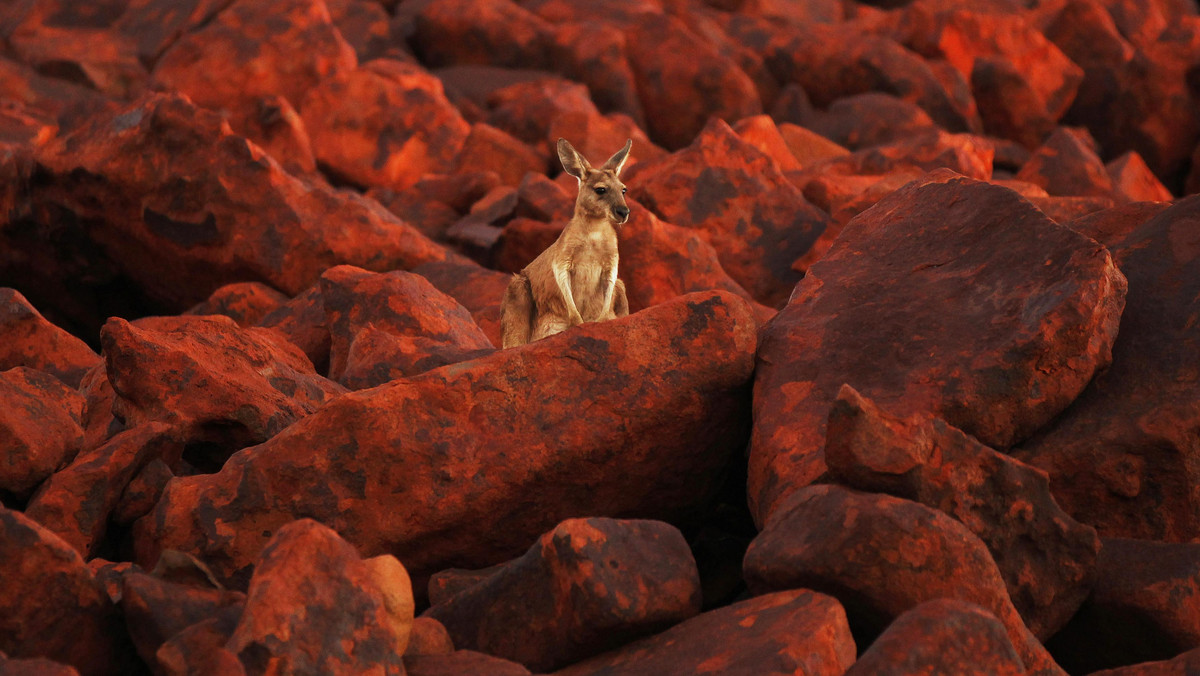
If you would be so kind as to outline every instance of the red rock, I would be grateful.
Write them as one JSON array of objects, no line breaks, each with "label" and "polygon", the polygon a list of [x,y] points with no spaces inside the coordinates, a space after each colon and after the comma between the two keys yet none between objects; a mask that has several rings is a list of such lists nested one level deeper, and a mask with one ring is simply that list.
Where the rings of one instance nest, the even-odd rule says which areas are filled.
[{"label": "red rock", "polygon": [[112,404],[117,396],[107,378],[106,365],[102,362],[87,373],[81,383],[79,391],[84,398],[84,404],[81,422],[85,434],[83,448],[88,449],[96,448],[124,429],[125,425],[112,415]]},{"label": "red rock", "polygon": [[1103,542],[1094,590],[1077,615],[1048,645],[1059,660],[1075,674],[1171,658],[1200,646],[1200,543],[1171,544],[1107,537]]},{"label": "red rock", "polygon": [[664,14],[645,14],[637,17],[626,33],[626,49],[646,118],[647,130],[652,140],[671,151],[690,145],[712,116],[732,122],[762,112],[757,90],[749,77],[736,63],[721,54],[677,19]]},{"label": "red rock", "polygon": [[438,290],[420,275],[405,272],[373,273],[350,266],[339,266],[326,271],[321,280],[322,296],[332,340],[329,376],[352,389],[363,389],[442,366],[488,354],[493,347],[466,309]]},{"label": "red rock", "polygon": [[933,673],[956,674],[990,674],[996,676],[1020,676],[1026,673],[1024,664],[1010,641],[1003,624],[991,613],[975,604],[947,598],[927,601],[899,615],[846,672],[846,676],[914,676]]},{"label": "red rock", "polygon": [[1015,176],[1016,180],[1023,180],[1043,187],[1050,195],[1065,196],[1086,196],[1109,197],[1113,192],[1113,185],[1105,166],[1094,150],[1094,144],[1085,131],[1077,131],[1060,127],[1045,142]]},{"label": "red rock", "polygon": [[557,184],[541,174],[528,173],[524,176],[518,188],[518,201],[516,212],[517,217],[525,217],[550,222],[560,221],[564,223],[574,214],[574,199]]},{"label": "red rock", "polygon": [[248,328],[258,324],[262,318],[278,308],[289,300],[287,296],[264,284],[257,282],[240,282],[223,286],[212,293],[207,300],[194,306],[182,314],[189,315],[222,315],[232,318],[241,328]]},{"label": "red rock", "polygon": [[889,143],[917,133],[927,132],[937,127],[928,114],[915,103],[882,92],[869,92],[834,100],[825,111],[816,112],[804,122],[804,126],[847,148],[858,149]]},{"label": "red rock", "polygon": [[168,481],[176,476],[169,467],[161,458],[153,458],[130,479],[112,511],[110,517],[113,523],[123,526],[127,526],[151,511],[159,500]]},{"label": "red rock", "polygon": [[1117,205],[1116,201],[1109,197],[1094,196],[1090,197],[1080,196],[1049,196],[1045,197],[1029,197],[1029,201],[1046,216],[1055,222],[1064,225],[1087,215],[1111,209]]},{"label": "red rock", "polygon": [[735,122],[732,127],[733,131],[744,141],[772,158],[783,172],[797,171],[802,168],[801,164],[793,153],[779,128],[769,115],[755,115]]},{"label": "red rock", "polygon": [[471,674],[479,676],[525,676],[531,673],[528,669],[518,663],[470,650],[458,650],[447,654],[405,656],[404,663],[408,676],[458,676],[464,674]]},{"label": "red rock", "polygon": [[412,271],[425,277],[439,290],[453,298],[467,309],[494,346],[500,344],[499,303],[512,276],[473,264],[435,263],[416,267]]},{"label": "red rock", "polygon": [[239,616],[226,611],[212,618],[192,625],[165,641],[156,653],[154,662],[165,676],[246,676],[246,670],[235,654],[228,650],[225,645],[236,627]]},{"label": "red rock", "polygon": [[94,556],[103,540],[110,516],[127,486],[136,474],[153,459],[161,459],[169,466],[178,466],[183,444],[175,438],[168,426],[157,423],[150,423],[118,434],[101,446],[81,452],[69,465],[53,474],[32,497],[25,514],[56,534],[86,557]]},{"label": "red rock", "polygon": [[244,135],[268,153],[288,172],[295,176],[310,179],[318,178],[317,166],[311,139],[304,121],[291,102],[279,95],[266,95],[247,105],[246,112],[239,122],[238,133]]},{"label": "red rock", "polygon": [[[181,549],[202,556],[221,580],[242,586],[266,538],[261,534],[289,522],[294,508],[327,522],[368,555],[385,551],[401,556],[421,587],[428,575],[451,565],[481,567],[511,558],[552,525],[572,516],[607,514],[668,520],[692,513],[710,499],[719,483],[731,453],[745,445],[746,397],[756,326],[745,301],[721,292],[690,295],[617,320],[587,324],[521,349],[503,350],[464,365],[452,365],[382,387],[344,395],[261,446],[236,456],[218,473],[172,480],[155,512],[134,524],[137,561],[154,560],[161,548]],[[232,537],[209,541],[203,521],[228,523]],[[588,401],[588,416],[575,415],[580,401]],[[192,516],[201,500],[206,505],[197,521]]]},{"label": "red rock", "polygon": [[83,432],[80,426],[83,403],[83,398],[52,375],[24,367],[16,367],[0,373],[0,453],[4,459],[3,468],[0,472],[0,492],[24,500],[51,474],[72,460],[83,445]]},{"label": "red rock", "polygon": [[[310,519],[301,519],[280,527],[263,550],[246,595],[245,609],[226,647],[241,660],[248,674],[278,673],[405,674],[402,657],[412,619],[411,605],[406,618],[394,616],[387,595],[398,592],[407,594],[411,604],[411,591],[406,574],[400,579],[380,580],[371,559],[365,560],[333,530]],[[389,555],[390,565],[403,574],[403,568]]]},{"label": "red rock", "polygon": [[318,373],[328,373],[331,347],[331,337],[327,322],[319,280],[315,284],[260,319],[258,326],[271,329],[279,333],[289,342],[299,348],[308,358]]},{"label": "red rock", "polygon": [[457,648],[478,651],[518,662],[534,671],[547,672],[667,628],[700,612],[701,602],[700,582],[695,563],[681,532],[662,522],[594,518],[566,520],[540,537],[526,553],[479,582],[432,606],[425,614],[444,624]]},{"label": "red rock", "polygon": [[974,60],[970,75],[970,85],[979,113],[983,127],[987,132],[1001,138],[1015,141],[1027,148],[1037,148],[1054,129],[1061,114],[1053,114],[1045,109],[1045,103],[1029,79],[1029,71],[1020,70],[1011,60],[998,56],[980,56]]},{"label": "red rock", "polygon": [[[545,222],[528,218],[516,218],[505,225],[496,244],[493,266],[500,271],[514,273],[523,269],[543,251],[557,240],[564,228],[566,220],[557,218],[555,222]],[[626,272],[627,268],[619,272]]]},{"label": "red rock", "polygon": [[44,658],[16,659],[8,659],[0,655],[0,676],[79,676],[79,672],[73,667]]},{"label": "red rock", "polygon": [[374,0],[326,0],[331,20],[345,40],[354,48],[359,62],[364,62],[380,56],[391,46],[392,39],[389,13],[382,3]]},{"label": "red rock", "polygon": [[628,170],[641,161],[651,161],[665,156],[667,152],[651,141],[632,119],[622,114],[602,115],[598,113],[570,111],[554,117],[547,128],[545,141],[548,146],[553,147],[559,137],[569,139],[577,150],[586,156],[606,158],[614,147],[622,147],[628,139],[634,142],[623,169]]},{"label": "red rock", "polygon": [[636,165],[625,179],[632,197],[664,221],[702,231],[717,252],[723,268],[758,301],[772,307],[786,299],[801,276],[790,268],[790,263],[807,250],[826,225],[827,217],[807,202],[800,191],[783,176],[772,159],[738,137],[728,125],[715,119],[696,139],[692,145],[657,162]]},{"label": "red rock", "polygon": [[[646,128],[645,115],[638,94],[635,76],[627,55],[625,30],[617,26],[594,20],[584,14],[572,21],[555,23],[550,37],[549,56],[552,66],[566,77],[585,84],[598,108],[604,111],[625,113],[635,126]],[[573,143],[586,156],[590,156],[588,151]],[[609,142],[604,148],[617,147]]]},{"label": "red rock", "polygon": [[425,655],[448,655],[455,651],[452,640],[444,625],[431,617],[423,616],[414,617],[408,644],[404,654],[406,658]]},{"label": "red rock", "polygon": [[68,131],[90,116],[100,114],[115,107],[115,103],[106,96],[89,87],[54,77],[41,75],[30,66],[0,56],[0,97],[19,104],[30,115],[36,118],[55,122],[63,131]]},{"label": "red rock", "polygon": [[577,676],[618,673],[655,675],[712,673],[781,674],[841,675],[855,660],[855,645],[841,605],[831,597],[802,589],[797,589],[764,595],[708,612],[683,622],[660,634],[641,640],[556,672],[556,676]]},{"label": "red rock", "polygon": [[985,138],[969,134],[949,134],[939,130],[933,133],[920,134],[889,143],[862,150],[809,167],[807,173],[833,172],[848,174],[880,175],[905,170],[919,169],[925,172],[941,169],[948,169],[968,177],[980,180],[992,179],[992,168],[995,155],[994,145]]},{"label": "red rock", "polygon": [[[551,126],[559,119],[569,116],[585,120],[600,115],[584,85],[557,77],[543,76],[536,79],[516,83],[495,89],[486,98],[487,113],[486,118],[487,123],[503,130],[519,139],[536,147],[548,143]],[[545,154],[550,157],[551,149],[545,148]],[[580,148],[580,152],[588,152],[587,148]],[[602,152],[612,152],[610,147]]]},{"label": "red rock", "polygon": [[[117,609],[77,552],[51,533],[20,513],[0,507],[0,575],[5,581],[0,596],[0,649],[11,658],[43,657],[74,666],[83,675],[122,675],[132,673],[136,659]],[[69,618],[70,630],[64,631],[64,618]]]},{"label": "red rock", "polygon": [[1133,231],[1172,205],[1159,202],[1136,202],[1091,213],[1065,223],[1066,226],[1111,248],[1120,242]]},{"label": "red rock", "polygon": [[266,4],[253,0],[236,0],[202,27],[180,38],[158,60],[153,71],[154,80],[167,88],[177,90],[202,107],[226,112],[235,131],[247,135],[252,129],[244,121],[254,116],[262,97],[281,96],[297,108],[308,91],[327,79],[354,71],[357,61],[353,48],[347,44],[333,24],[325,0],[295,0]]},{"label": "red rock", "polygon": [[100,363],[100,357],[81,340],[52,324],[40,314],[18,290],[0,287],[0,371],[22,366],[46,372],[57,377],[70,387],[77,388],[86,373]]},{"label": "red rock", "polygon": [[418,66],[390,59],[376,59],[358,68],[326,79],[310,90],[299,105],[318,161],[341,179],[366,187],[386,187],[402,190],[414,184],[425,175],[451,173],[456,158],[470,131],[470,126],[446,98],[440,80]]},{"label": "red rock", "polygon": [[[264,282],[290,296],[303,291],[331,266],[345,262],[372,269],[403,269],[453,256],[369,200],[291,177],[253,145],[230,133],[215,115],[199,109],[178,95],[154,95],[112,117],[95,118],[89,127],[52,143],[38,158],[42,182],[32,196],[40,234],[29,240],[0,237],[0,242],[57,258],[57,264],[49,268],[6,267],[5,273],[27,275],[31,285],[43,280],[62,291],[54,299],[73,319],[95,331],[106,316],[138,316],[149,311],[180,313],[224,284],[249,280]],[[89,282],[99,270],[117,281],[105,283]],[[63,232],[50,239],[48,231]]]},{"label": "red rock", "polygon": [[532,172],[538,174],[545,172],[547,162],[545,157],[528,146],[505,132],[484,123],[478,123],[471,126],[471,130],[464,142],[456,161],[457,171],[492,171],[499,177],[502,184],[514,186],[519,184],[527,173]]},{"label": "red rock", "polygon": [[1003,449],[1029,436],[1067,406],[1108,360],[1124,298],[1125,283],[1105,248],[1050,221],[1010,190],[954,176],[951,172],[937,172],[890,195],[849,223],[827,255],[811,267],[789,303],[761,333],[755,387],[755,428],[750,445],[749,500],[760,525],[785,493],[813,482],[826,470],[822,452],[826,416],[839,388],[846,383],[896,415],[930,412],[993,447]]},{"label": "red rock", "polygon": [[830,141],[812,131],[796,125],[785,122],[779,125],[779,130],[792,153],[803,167],[825,160],[843,156],[849,154],[849,150]]},{"label": "red rock", "polygon": [[1104,165],[1113,183],[1113,194],[1122,202],[1157,201],[1171,201],[1173,196],[1151,171],[1136,151],[1130,151]]},{"label": "red rock", "polygon": [[1200,649],[1194,649],[1184,653],[1170,660],[1144,663],[1130,666],[1093,672],[1091,676],[1187,676],[1200,670]]},{"label": "red rock", "polygon": [[413,22],[414,31],[409,40],[421,61],[435,67],[463,64],[478,64],[537,69],[546,69],[550,64],[548,53],[551,25],[511,0],[439,0],[419,3],[415,9],[404,9],[414,13]]},{"label": "red rock", "polygon": [[132,640],[142,660],[148,665],[156,665],[155,655],[163,643],[188,627],[225,613],[239,616],[245,603],[245,595],[239,592],[193,586],[165,581],[145,573],[131,572],[124,575],[121,608]]},{"label": "red rock", "polygon": [[1030,631],[1042,640],[1054,634],[1072,617],[1091,590],[1100,542],[1093,528],[1078,523],[1061,510],[1051,495],[1046,474],[989,448],[937,418],[924,414],[901,418],[890,415],[846,385],[841,388],[828,418],[825,456],[831,478],[853,489],[886,493],[921,503],[955,518],[985,543],[1005,583],[1010,599]]},{"label": "red rock", "polygon": [[859,493],[834,485],[815,485],[791,493],[747,550],[744,566],[747,585],[756,594],[801,586],[833,595],[841,601],[856,635],[868,642],[894,619],[925,602],[943,597],[977,604],[993,614],[1003,623],[1007,635],[1030,673],[1063,673],[1023,623],[1009,600],[1003,581],[984,544],[959,522],[930,507],[884,495]]},{"label": "red rock", "polygon": [[259,328],[241,329],[230,319],[222,316],[145,318],[133,324],[115,317],[100,332],[110,380],[117,396],[112,412],[130,428],[149,422],[162,422],[171,426],[186,445],[185,460],[205,470],[217,470],[231,452],[264,441],[345,391],[343,387],[316,374],[304,354],[274,331]]},{"label": "red rock", "polygon": [[1191,468],[1200,451],[1194,432],[1200,411],[1196,405],[1200,376],[1193,356],[1197,348],[1194,327],[1200,319],[1200,302],[1195,291],[1200,250],[1191,234],[1200,208],[1200,197],[1183,199],[1108,246],[1128,281],[1129,292],[1110,367],[1095,378],[1066,411],[1036,437],[1022,443],[1013,455],[1048,472],[1056,501],[1076,519],[1096,527],[1102,536],[1187,541],[1200,536],[1200,482]]},{"label": "red rock", "polygon": [[458,594],[490,578],[517,559],[480,569],[471,569],[451,568],[439,571],[431,576],[427,585],[429,602],[431,606],[442,605]]}]

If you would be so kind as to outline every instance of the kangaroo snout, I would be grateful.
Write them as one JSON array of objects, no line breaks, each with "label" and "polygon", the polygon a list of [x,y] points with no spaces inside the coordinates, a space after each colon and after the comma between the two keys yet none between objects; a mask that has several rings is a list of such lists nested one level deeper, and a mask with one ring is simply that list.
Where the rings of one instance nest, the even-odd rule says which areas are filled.
[{"label": "kangaroo snout", "polygon": [[618,223],[623,223],[627,221],[631,210],[626,205],[617,205],[612,208],[612,211]]}]

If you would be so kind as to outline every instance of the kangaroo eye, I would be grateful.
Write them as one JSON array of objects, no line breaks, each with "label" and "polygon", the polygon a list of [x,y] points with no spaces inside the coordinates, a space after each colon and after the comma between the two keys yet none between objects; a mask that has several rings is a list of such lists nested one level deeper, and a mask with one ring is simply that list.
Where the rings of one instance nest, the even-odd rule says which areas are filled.
[{"label": "kangaroo eye", "polygon": [[601,195],[605,194],[607,192],[607,188],[605,187],[595,187],[594,190],[595,193]]},{"label": "kangaroo eye", "polygon": [[626,194],[627,192],[627,188],[622,188],[622,194]]}]

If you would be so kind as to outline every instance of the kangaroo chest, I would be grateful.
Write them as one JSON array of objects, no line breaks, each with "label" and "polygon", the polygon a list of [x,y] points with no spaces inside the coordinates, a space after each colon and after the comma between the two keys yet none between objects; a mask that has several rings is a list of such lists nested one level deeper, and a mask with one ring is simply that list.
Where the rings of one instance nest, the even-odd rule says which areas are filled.
[{"label": "kangaroo chest", "polygon": [[611,238],[605,238],[601,232],[581,238],[575,242],[571,252],[569,270],[571,287],[578,307],[585,319],[592,319],[604,313],[603,302],[608,293],[608,288],[618,262],[617,248]]}]

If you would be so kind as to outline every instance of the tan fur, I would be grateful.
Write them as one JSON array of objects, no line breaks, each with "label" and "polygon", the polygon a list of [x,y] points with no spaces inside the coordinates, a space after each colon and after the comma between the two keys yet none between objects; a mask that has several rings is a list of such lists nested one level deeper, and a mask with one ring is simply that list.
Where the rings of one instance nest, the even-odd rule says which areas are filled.
[{"label": "tan fur", "polygon": [[624,285],[617,277],[618,256],[617,229],[627,220],[629,211],[624,198],[625,185],[618,178],[632,144],[631,140],[598,169],[594,169],[565,139],[558,139],[558,153],[565,170],[580,181],[574,214],[557,240],[511,280],[501,304],[502,347],[508,348],[543,338],[584,322],[605,320],[628,315],[628,306]]}]

